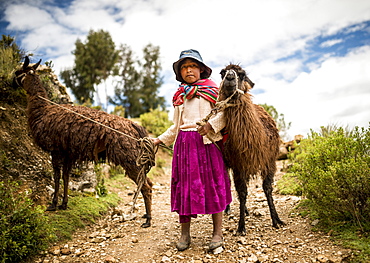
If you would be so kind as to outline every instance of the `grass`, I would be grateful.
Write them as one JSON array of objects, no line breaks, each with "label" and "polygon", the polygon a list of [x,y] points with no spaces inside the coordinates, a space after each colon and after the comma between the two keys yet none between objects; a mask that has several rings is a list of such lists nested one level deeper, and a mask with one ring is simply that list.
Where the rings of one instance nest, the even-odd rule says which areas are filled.
[{"label": "grass", "polygon": [[107,187],[114,188],[121,188],[124,186],[128,187],[129,186],[134,186],[136,187],[135,183],[123,173],[118,173],[113,176],[114,177],[106,178],[105,180],[105,184]]},{"label": "grass", "polygon": [[90,196],[86,196],[80,193],[73,192],[69,199],[68,206],[68,210],[59,210],[51,212],[47,212],[48,217],[49,221],[53,228],[58,241],[62,241],[67,239],[71,239],[73,234],[77,230],[75,229],[83,228],[94,223],[96,219],[107,213],[110,207],[118,206],[119,199],[118,195],[113,193],[108,194],[107,196],[98,198]]},{"label": "grass", "polygon": [[348,225],[347,226],[337,227],[333,229],[334,235],[333,235],[335,240],[344,246],[351,249],[355,253],[355,258],[352,262],[370,262],[370,238],[369,233],[362,233],[357,230],[354,226]]}]

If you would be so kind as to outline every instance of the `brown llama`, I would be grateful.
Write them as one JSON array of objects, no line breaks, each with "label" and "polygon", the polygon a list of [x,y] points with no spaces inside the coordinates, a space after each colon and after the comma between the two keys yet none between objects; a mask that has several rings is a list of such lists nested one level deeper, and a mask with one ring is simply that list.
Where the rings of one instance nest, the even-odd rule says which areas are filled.
[{"label": "brown llama", "polygon": [[[51,154],[54,176],[55,190],[51,205],[46,209],[52,211],[56,210],[58,201],[58,194],[60,186],[61,168],[63,177],[64,193],[62,204],[57,208],[62,209],[67,209],[69,176],[72,168],[76,163],[87,161],[93,161],[97,162],[100,156],[104,156],[110,163],[123,166],[129,178],[138,184],[140,179],[138,177],[141,168],[136,164],[136,160],[139,155],[140,147],[138,140],[148,136],[147,130],[128,119],[86,107],[67,104],[54,105],[42,98],[48,98],[45,89],[42,85],[39,77],[35,72],[41,61],[30,67],[28,57],[26,57],[23,67],[15,73],[16,77],[14,83],[24,87],[27,93],[27,114],[29,127],[35,142],[45,151]],[[145,217],[146,221],[141,227],[149,227],[151,223],[152,183],[148,177],[143,184],[141,190],[144,200],[146,211]],[[119,133],[127,134],[131,137],[125,136]],[[105,127],[94,122],[104,124]]]},{"label": "brown llama", "polygon": [[225,103],[224,114],[226,122],[226,128],[228,136],[224,146],[224,156],[227,167],[232,171],[234,183],[240,203],[240,214],[237,232],[242,235],[246,235],[245,222],[245,215],[249,213],[246,208],[247,188],[250,179],[259,174],[264,182],[262,186],[268,202],[273,227],[277,228],[284,223],[279,217],[276,211],[272,195],[272,186],[273,180],[276,170],[276,162],[279,152],[279,147],[280,143],[278,131],[274,120],[261,106],[253,104],[251,99],[252,95],[248,91],[255,85],[247,76],[246,72],[238,65],[230,64],[221,70],[222,81],[220,85],[219,104]]}]

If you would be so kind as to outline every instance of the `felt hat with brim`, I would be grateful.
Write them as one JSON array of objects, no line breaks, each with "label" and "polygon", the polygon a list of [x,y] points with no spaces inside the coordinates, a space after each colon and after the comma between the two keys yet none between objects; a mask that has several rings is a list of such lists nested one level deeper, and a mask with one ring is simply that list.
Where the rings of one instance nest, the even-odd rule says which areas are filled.
[{"label": "felt hat with brim", "polygon": [[212,72],[212,69],[207,66],[203,61],[202,57],[198,51],[193,49],[189,49],[189,50],[182,51],[180,55],[179,60],[173,63],[173,68],[176,75],[176,80],[177,80],[181,82],[185,82],[181,76],[180,67],[182,61],[188,58],[193,59],[197,62],[203,65],[203,71],[200,75],[200,79],[205,79],[209,78]]}]

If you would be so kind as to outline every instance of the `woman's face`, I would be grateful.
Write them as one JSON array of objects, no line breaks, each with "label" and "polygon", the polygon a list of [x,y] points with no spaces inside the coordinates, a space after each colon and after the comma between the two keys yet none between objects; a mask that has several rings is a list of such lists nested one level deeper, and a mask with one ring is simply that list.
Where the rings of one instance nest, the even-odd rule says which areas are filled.
[{"label": "woman's face", "polygon": [[180,68],[180,72],[183,79],[186,83],[191,84],[199,80],[200,79],[200,75],[203,71],[198,63],[191,59],[185,59],[181,65]]}]

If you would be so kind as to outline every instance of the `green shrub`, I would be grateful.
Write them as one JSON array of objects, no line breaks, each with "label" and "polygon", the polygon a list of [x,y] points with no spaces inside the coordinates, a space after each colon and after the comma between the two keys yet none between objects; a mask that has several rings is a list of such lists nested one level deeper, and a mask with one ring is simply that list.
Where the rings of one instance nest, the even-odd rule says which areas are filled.
[{"label": "green shrub", "polygon": [[10,104],[18,103],[16,104],[26,105],[26,94],[24,89],[18,88],[14,89],[12,86],[13,79],[15,70],[19,67],[19,63],[24,52],[24,51],[19,49],[13,37],[2,35],[2,38],[0,40],[0,100]]},{"label": "green shrub", "polygon": [[293,165],[291,170],[298,178],[302,184],[302,190],[304,194],[310,202],[310,209],[320,217],[321,221],[328,224],[344,222],[351,223],[355,223],[364,231],[370,224],[370,130],[356,127],[353,131],[349,132],[342,128],[338,128],[321,135],[312,131],[308,139],[303,140],[297,150],[293,159]]},{"label": "green shrub", "polygon": [[20,186],[15,183],[10,183],[0,182],[0,262],[19,262],[26,258],[36,254],[41,251],[46,249],[51,241],[53,241],[55,237],[49,223],[47,218],[44,214],[44,210],[39,206],[34,206],[33,202],[29,199],[26,191],[21,191]]},{"label": "green shrub", "polygon": [[113,165],[111,164],[109,171],[109,177],[112,178],[113,178],[117,175],[123,174],[125,175],[126,173],[123,167],[119,165]]},{"label": "green shrub", "polygon": [[299,180],[297,175],[293,173],[285,173],[279,181],[277,181],[277,188],[280,194],[287,195],[292,195],[301,196],[302,194],[302,186]]},{"label": "green shrub", "polygon": [[148,132],[154,134],[152,135],[158,136],[160,135],[168,129],[172,124],[172,123],[168,118],[168,114],[167,112],[158,109],[154,110],[151,110],[150,112],[140,115],[140,120],[142,125],[146,128]]},{"label": "green shrub", "polygon": [[122,117],[125,117],[125,108],[123,106],[119,105],[117,105],[111,113],[112,114]]},{"label": "green shrub", "polygon": [[102,171],[102,167],[100,163],[99,163],[95,165],[94,169],[96,174],[97,184],[96,188],[95,188],[98,195],[98,196],[102,197],[103,196],[107,196],[108,192],[108,190],[105,185],[105,180],[104,175]]},{"label": "green shrub", "polygon": [[17,67],[22,55],[24,54],[24,51],[19,48],[15,41],[15,38],[10,36],[2,35],[1,39],[0,40],[0,77],[5,81],[11,82],[13,75],[14,72]]}]

